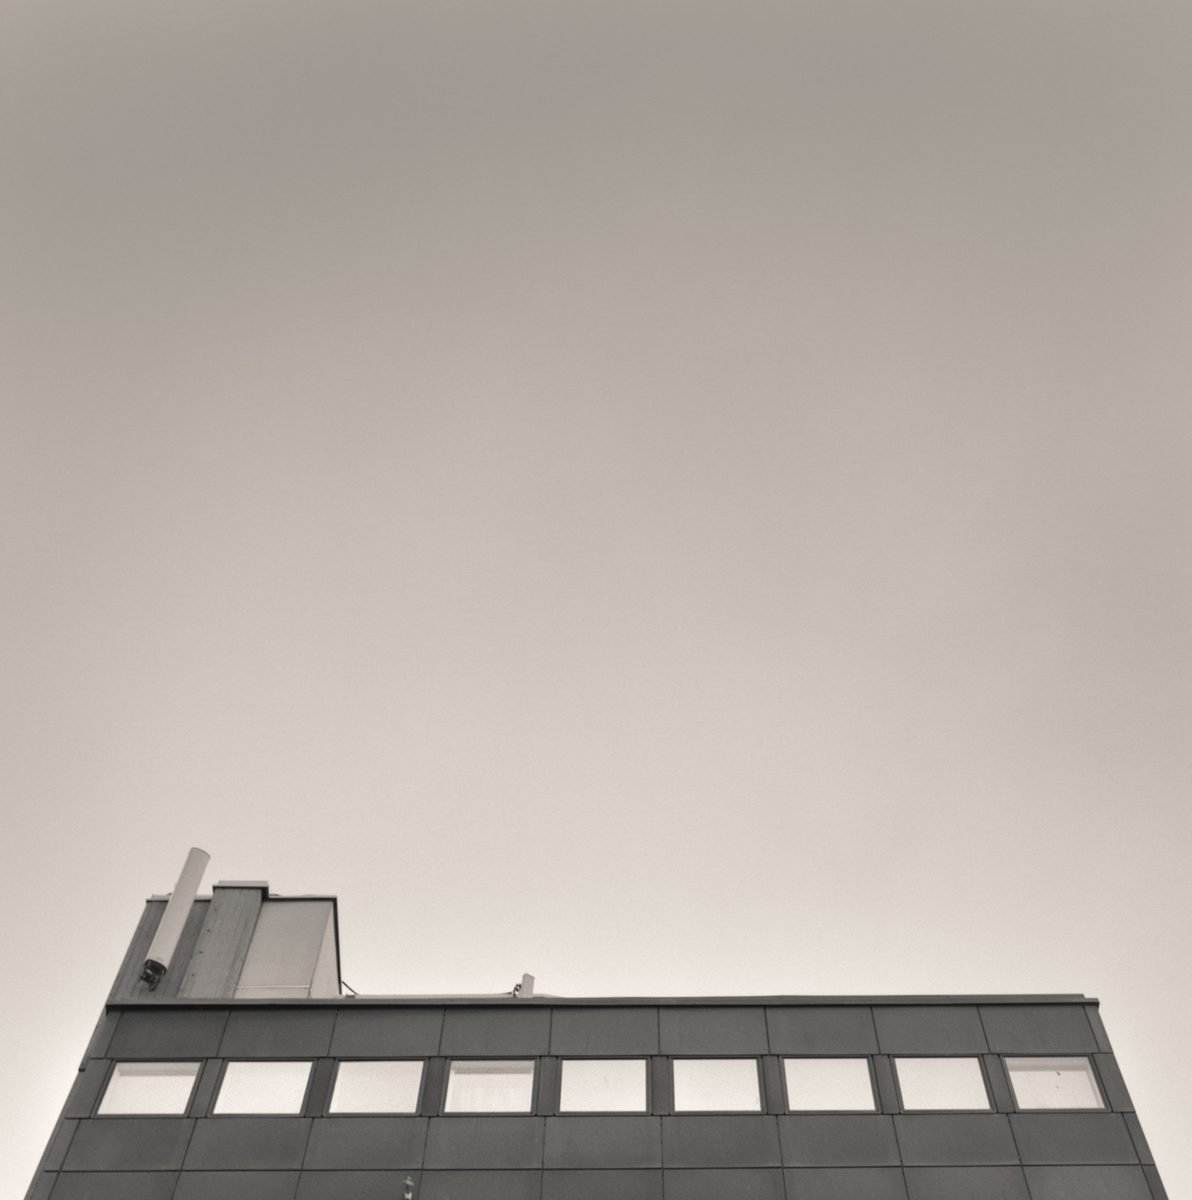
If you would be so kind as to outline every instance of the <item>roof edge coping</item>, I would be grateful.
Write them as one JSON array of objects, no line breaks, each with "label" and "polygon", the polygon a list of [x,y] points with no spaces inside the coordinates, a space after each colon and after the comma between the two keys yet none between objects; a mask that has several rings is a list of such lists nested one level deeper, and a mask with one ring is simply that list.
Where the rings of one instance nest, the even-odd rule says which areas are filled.
[{"label": "roof edge coping", "polygon": [[203,1000],[193,998],[113,1001],[106,1006],[110,1010],[141,1008],[266,1008],[477,1007],[505,1007],[523,1009],[530,1007],[739,1007],[958,1006],[1099,1005],[1098,999],[1080,994],[1020,994],[817,996],[781,996],[583,997],[535,996],[523,999],[506,994],[469,996],[429,994],[425,995],[369,995],[320,998],[237,999],[222,998]]}]

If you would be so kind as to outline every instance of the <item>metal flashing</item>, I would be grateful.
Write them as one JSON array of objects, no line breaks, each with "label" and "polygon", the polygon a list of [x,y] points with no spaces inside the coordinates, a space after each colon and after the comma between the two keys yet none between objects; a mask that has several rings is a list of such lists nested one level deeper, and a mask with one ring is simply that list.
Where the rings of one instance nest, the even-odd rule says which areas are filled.
[{"label": "metal flashing", "polygon": [[[412,1008],[470,1006],[505,1007],[523,1010],[534,1007],[685,1007],[690,1006],[751,1007],[941,1006],[978,1004],[988,1006],[1099,1005],[1098,999],[1078,994],[968,995],[809,996],[653,997],[567,997],[543,995],[517,1000],[508,993],[471,995],[410,995],[342,996],[330,998],[223,999],[171,998],[152,1001],[153,1006],[194,1007],[270,1007]],[[110,999],[108,1010],[143,1007],[151,1002],[134,998]]]}]

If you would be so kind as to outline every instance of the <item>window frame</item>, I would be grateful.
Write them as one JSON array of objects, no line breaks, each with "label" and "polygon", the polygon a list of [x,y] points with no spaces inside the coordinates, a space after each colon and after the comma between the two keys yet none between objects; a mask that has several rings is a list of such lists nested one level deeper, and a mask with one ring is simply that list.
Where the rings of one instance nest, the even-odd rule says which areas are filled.
[{"label": "window frame", "polygon": [[[652,1114],[652,1084],[651,1057],[647,1055],[574,1055],[558,1056],[558,1094],[555,1109],[557,1115],[562,1117],[583,1116],[639,1116]],[[587,1109],[563,1108],[563,1089],[565,1064],[569,1062],[633,1062],[643,1064],[643,1104],[642,1108]]]},{"label": "window frame", "polygon": [[[996,1111],[992,1091],[982,1054],[959,1055],[955,1054],[941,1054],[939,1055],[891,1055],[891,1072],[893,1076],[899,1111],[903,1113],[918,1114],[982,1113]],[[898,1063],[904,1061],[970,1061],[976,1063],[979,1077],[985,1094],[985,1106],[978,1108],[968,1107],[924,1108],[907,1106],[903,1092],[902,1079]]]},{"label": "window frame", "polygon": [[[765,1084],[761,1055],[719,1055],[693,1054],[670,1056],[671,1111],[675,1115],[681,1116],[694,1115],[763,1115],[767,1112]],[[678,1091],[675,1064],[686,1061],[706,1062],[717,1061],[751,1062],[755,1065],[757,1089],[757,1107],[744,1109],[740,1108],[679,1108]]]},{"label": "window frame", "polygon": [[[160,1058],[144,1059],[118,1058],[110,1062],[91,1113],[91,1117],[104,1120],[115,1118],[144,1117],[155,1118],[185,1118],[189,1115],[196,1098],[199,1083],[207,1060],[188,1058]],[[124,1066],[170,1065],[168,1064],[193,1065],[197,1067],[182,1111],[140,1112],[100,1112],[119,1067]]]},{"label": "window frame", "polygon": [[[1082,1054],[1022,1055],[1001,1055],[1000,1059],[1006,1078],[1015,1112],[1026,1113],[1083,1113],[1111,1111],[1105,1088],[1099,1074],[1094,1056],[1088,1053]],[[1089,1077],[1099,1102],[1096,1106],[1071,1106],[1024,1107],[1020,1102],[1009,1064],[1011,1060],[1026,1060],[1053,1061],[1057,1059],[1065,1059],[1084,1062],[1088,1068]]]},{"label": "window frame", "polygon": [[[404,1056],[379,1057],[373,1056],[341,1056],[334,1059],[322,1115],[334,1118],[360,1116],[416,1116],[421,1114],[427,1091],[429,1076],[428,1059],[424,1057]],[[344,1064],[363,1063],[415,1062],[421,1065],[419,1080],[413,1108],[407,1110],[375,1109],[333,1110],[332,1106],[341,1069]]]},{"label": "window frame", "polygon": [[[316,1075],[316,1058],[292,1056],[288,1057],[253,1058],[236,1057],[223,1060],[220,1065],[216,1082],[210,1102],[209,1117],[220,1119],[234,1117],[298,1118],[305,1115],[310,1102]],[[306,1063],[308,1069],[300,1103],[297,1110],[284,1112],[261,1110],[218,1112],[217,1108],[225,1083],[228,1069],[235,1064],[248,1064],[261,1065],[278,1063]]]},{"label": "window frame", "polygon": [[[881,1112],[874,1059],[871,1055],[820,1054],[816,1055],[779,1055],[782,1093],[785,1113],[797,1115],[804,1114],[861,1115]],[[796,1108],[792,1105],[786,1064],[790,1061],[860,1061],[865,1063],[869,1080],[871,1108]]]},{"label": "window frame", "polygon": [[[542,1074],[541,1065],[544,1058],[540,1055],[513,1057],[507,1055],[497,1056],[482,1056],[470,1055],[465,1057],[459,1056],[446,1057],[443,1073],[442,1092],[437,1114],[447,1117],[473,1117],[482,1116],[505,1117],[514,1116],[523,1117],[536,1115],[538,1107]],[[466,1064],[477,1063],[528,1063],[531,1068],[531,1087],[528,1107],[521,1109],[467,1109],[451,1109],[447,1107],[453,1067],[456,1063]]]}]

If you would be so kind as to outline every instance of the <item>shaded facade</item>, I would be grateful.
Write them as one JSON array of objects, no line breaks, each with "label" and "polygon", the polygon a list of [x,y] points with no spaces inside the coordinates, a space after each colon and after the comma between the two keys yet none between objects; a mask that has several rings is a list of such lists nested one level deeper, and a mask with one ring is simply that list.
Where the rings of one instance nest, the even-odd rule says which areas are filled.
[{"label": "shaded facade", "polygon": [[413,998],[340,996],[332,898],[270,898],[264,885],[217,885],[211,899],[194,899],[169,970],[153,989],[139,973],[166,903],[150,900],[29,1193],[29,1200],[390,1200],[831,1200],[1164,1200],[1165,1194],[1093,999],[1077,996],[581,999],[535,996]]}]

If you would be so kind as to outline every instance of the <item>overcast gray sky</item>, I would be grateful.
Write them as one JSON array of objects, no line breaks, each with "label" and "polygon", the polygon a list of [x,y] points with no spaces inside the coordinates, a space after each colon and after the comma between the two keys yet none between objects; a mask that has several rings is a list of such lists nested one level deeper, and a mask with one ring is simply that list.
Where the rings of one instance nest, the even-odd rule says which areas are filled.
[{"label": "overcast gray sky", "polygon": [[147,894],[168,890],[192,842],[214,854],[209,878],[269,878],[276,891],[339,893],[345,978],[360,991],[506,990],[526,970],[561,995],[1082,991],[1098,997],[1173,1199],[1192,1197],[1187,1145],[1192,612],[1192,7],[1180,0],[914,0],[195,2],[6,0],[0,8],[0,340],[5,962],[3,1029],[21,1033],[7,1061],[0,1191],[19,1196],[31,1173]]}]

